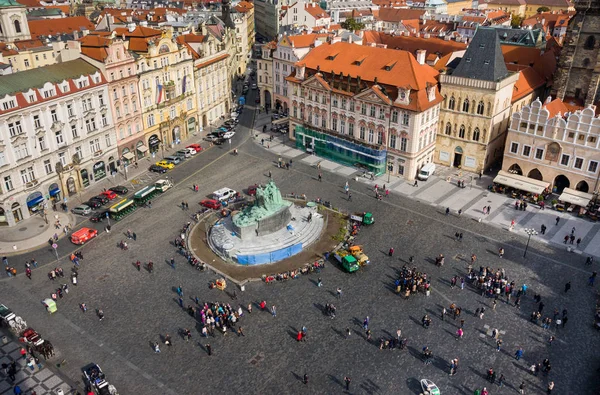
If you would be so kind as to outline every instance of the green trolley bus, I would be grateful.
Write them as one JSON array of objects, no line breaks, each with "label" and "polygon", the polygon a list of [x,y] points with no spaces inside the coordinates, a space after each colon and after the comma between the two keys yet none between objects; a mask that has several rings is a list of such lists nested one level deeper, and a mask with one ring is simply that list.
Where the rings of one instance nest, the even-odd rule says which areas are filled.
[{"label": "green trolley bus", "polygon": [[154,185],[150,185],[145,187],[139,191],[134,194],[133,198],[135,202],[138,206],[140,206],[144,204],[150,200],[159,193],[159,191]]},{"label": "green trolley bus", "polygon": [[118,203],[114,205],[109,208],[109,214],[111,218],[117,221],[121,220],[124,217],[135,211],[137,207],[134,202],[134,200],[128,199],[123,199]]}]

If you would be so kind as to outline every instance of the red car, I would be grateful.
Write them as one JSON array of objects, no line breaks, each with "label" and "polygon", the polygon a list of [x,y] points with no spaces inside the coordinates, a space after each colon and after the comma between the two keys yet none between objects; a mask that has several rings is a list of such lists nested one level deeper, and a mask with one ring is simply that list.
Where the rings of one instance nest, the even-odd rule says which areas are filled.
[{"label": "red car", "polygon": [[100,194],[111,200],[117,198],[117,194],[114,192],[110,190],[108,190],[103,192]]},{"label": "red car", "polygon": [[221,208],[221,204],[219,201],[212,199],[205,199],[200,202],[200,205],[207,208],[217,210]]},{"label": "red car", "polygon": [[193,149],[198,153],[202,151],[202,147],[198,144],[192,144],[186,147],[187,148],[191,148]]},{"label": "red car", "polygon": [[247,194],[250,196],[255,196],[256,194],[257,189],[258,185],[254,184],[254,185],[248,187],[247,190]]}]

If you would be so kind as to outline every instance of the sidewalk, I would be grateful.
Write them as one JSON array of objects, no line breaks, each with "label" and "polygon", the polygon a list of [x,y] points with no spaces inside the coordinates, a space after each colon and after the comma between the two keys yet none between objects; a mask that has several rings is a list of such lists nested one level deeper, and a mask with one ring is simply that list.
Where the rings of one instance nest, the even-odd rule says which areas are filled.
[{"label": "sidewalk", "polygon": [[[16,226],[2,229],[0,233],[0,256],[12,256],[35,250],[45,245],[49,247],[48,240],[53,237],[55,233],[59,235],[58,250],[60,255],[60,245],[67,235],[63,231],[63,227],[68,224],[74,229],[78,220],[82,222],[86,220],[82,217],[78,217],[69,212],[48,210],[47,219],[48,225],[41,216],[34,216],[21,222]],[[91,197],[99,195],[105,189],[122,184],[132,190],[156,178],[151,176],[148,171],[149,166],[162,158],[162,151],[154,158],[149,156],[140,160],[138,166],[129,166],[125,175],[122,169],[114,176],[109,176],[94,184],[75,196],[69,197],[69,209],[88,201]],[[165,157],[186,146],[195,143],[203,144],[203,148],[208,146],[207,142],[202,140],[210,128],[206,128],[204,131],[196,133],[172,148],[165,149]],[[62,228],[56,229],[54,225],[58,218]],[[218,127],[217,123],[212,127]]]},{"label": "sidewalk", "polygon": [[[362,177],[362,171],[296,149],[286,135],[274,132],[271,141],[271,134],[262,132],[264,124],[270,130],[271,113],[267,114],[262,113],[256,116],[254,131],[256,143],[279,156],[303,162],[313,167],[320,165],[320,171],[336,173],[348,179],[351,189],[374,195],[374,186],[385,187],[393,194],[397,194],[432,205],[445,212],[448,207],[453,216],[459,215],[468,217],[508,231],[512,220],[515,221],[514,233],[524,238],[528,237],[524,229],[534,229],[538,233],[531,238],[542,243],[552,244],[556,247],[572,250],[575,254],[590,255],[600,258],[600,224],[563,212],[531,206],[524,212],[514,209],[514,200],[506,195],[489,192],[487,188],[493,181],[495,174],[485,174],[480,178],[478,174],[466,172],[453,168],[436,165],[436,173],[426,181],[418,181],[417,185],[397,176],[381,175],[373,180]],[[580,245],[564,243],[564,236],[570,233],[574,227],[576,239],[581,238]],[[491,208],[491,213],[483,215],[483,206]],[[466,188],[458,188],[457,180],[462,180]],[[541,234],[542,223],[547,227],[546,235]],[[557,225],[556,218],[560,218]]]}]

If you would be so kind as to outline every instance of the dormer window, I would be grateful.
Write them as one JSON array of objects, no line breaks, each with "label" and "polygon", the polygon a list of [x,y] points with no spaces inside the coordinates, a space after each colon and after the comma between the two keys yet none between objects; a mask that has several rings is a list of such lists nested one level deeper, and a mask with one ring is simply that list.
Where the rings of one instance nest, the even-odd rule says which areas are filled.
[{"label": "dormer window", "polygon": [[34,102],[36,99],[36,95],[33,93],[31,93],[27,95],[27,101],[30,103]]},{"label": "dormer window", "polygon": [[83,78],[77,82],[78,88],[81,89],[86,87],[89,86],[89,81],[87,77],[85,77]]},{"label": "dormer window", "polygon": [[49,88],[51,89],[48,89],[43,92],[44,98],[49,98],[56,95],[55,90],[54,88]]},{"label": "dormer window", "polygon": [[65,82],[60,86],[60,90],[64,93],[68,92],[70,90],[69,85],[67,82]]},{"label": "dormer window", "polygon": [[5,101],[2,103],[2,109],[4,110],[8,110],[16,107],[16,102],[14,99],[10,99]]}]

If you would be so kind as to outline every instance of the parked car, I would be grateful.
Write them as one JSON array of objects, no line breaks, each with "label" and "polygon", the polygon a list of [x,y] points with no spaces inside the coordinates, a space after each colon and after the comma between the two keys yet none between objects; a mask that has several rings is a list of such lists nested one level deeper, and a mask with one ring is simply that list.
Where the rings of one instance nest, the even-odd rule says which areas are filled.
[{"label": "parked car", "polygon": [[92,210],[91,209],[88,205],[83,204],[75,207],[71,210],[73,212],[71,213],[82,215],[88,215],[90,214]]},{"label": "parked car", "polygon": [[149,167],[149,171],[162,174],[167,172],[168,171],[167,168],[154,164],[153,164]]},{"label": "parked car", "polygon": [[197,153],[201,152],[203,148],[198,144],[192,144],[186,147],[186,148],[190,149],[194,149],[196,153]]},{"label": "parked car", "polygon": [[107,218],[107,214],[110,212],[107,210],[102,210],[100,211],[94,212],[90,217],[90,221],[93,222],[101,222],[105,219]]},{"label": "parked car", "polygon": [[99,195],[94,197],[89,200],[95,200],[100,201],[102,205],[103,205],[109,202],[109,199],[105,196],[102,194]]},{"label": "parked car", "polygon": [[217,142],[215,141],[222,139],[217,135],[213,134],[210,134],[205,137],[206,140],[215,143],[213,142]]},{"label": "parked car", "polygon": [[189,153],[190,157],[196,154],[198,152],[193,148],[187,148],[187,147],[183,150],[185,150]]},{"label": "parked car", "polygon": [[257,84],[252,84],[252,90],[257,90]]},{"label": "parked car", "polygon": [[181,161],[182,160],[178,157],[174,155],[172,155],[164,158],[165,161],[172,163],[175,165],[179,164]]},{"label": "parked car", "polygon": [[258,185],[256,184],[252,185],[247,188],[247,194],[250,196],[255,196],[256,194],[257,189]]},{"label": "parked car", "polygon": [[235,132],[231,131],[229,131],[225,133],[221,136],[223,137],[221,138],[228,139],[232,138],[235,134]]},{"label": "parked car", "polygon": [[2,304],[0,304],[0,319],[6,324],[12,320],[16,318],[16,316],[9,308]]},{"label": "parked car", "polygon": [[217,210],[221,208],[221,203],[218,201],[214,199],[205,199],[200,202],[200,205],[207,208]]},{"label": "parked car", "polygon": [[98,232],[96,229],[93,229],[85,227],[74,232],[71,236],[71,242],[78,245],[81,245],[85,243],[93,238],[97,236]]},{"label": "parked car", "polygon": [[100,201],[96,200],[94,200],[90,199],[89,201],[85,202],[85,206],[86,205],[92,209],[96,209],[102,206],[102,204]]},{"label": "parked car", "polygon": [[157,161],[156,165],[167,169],[169,170],[174,168],[175,166],[174,164],[165,160],[163,160],[158,162]]},{"label": "parked car", "polygon": [[111,200],[117,198],[117,194],[113,191],[112,190],[108,190],[103,192],[100,194]]},{"label": "parked car", "polygon": [[114,192],[119,195],[124,195],[128,193],[128,188],[127,188],[123,186],[117,186],[109,188],[109,190]]}]

